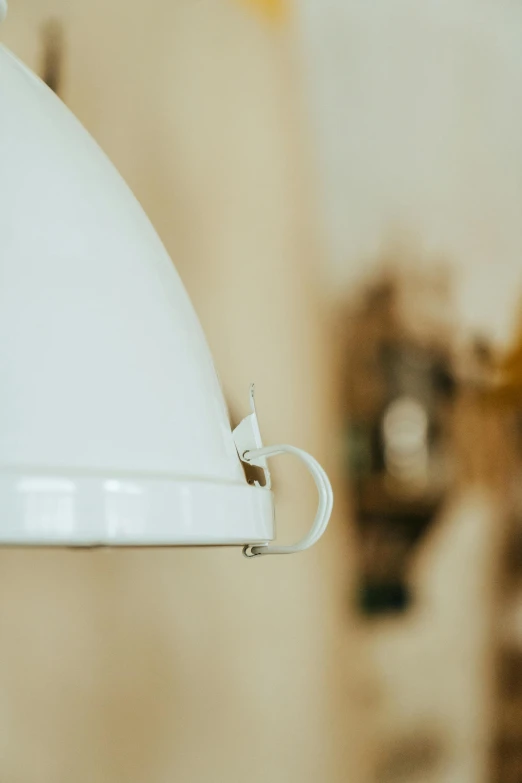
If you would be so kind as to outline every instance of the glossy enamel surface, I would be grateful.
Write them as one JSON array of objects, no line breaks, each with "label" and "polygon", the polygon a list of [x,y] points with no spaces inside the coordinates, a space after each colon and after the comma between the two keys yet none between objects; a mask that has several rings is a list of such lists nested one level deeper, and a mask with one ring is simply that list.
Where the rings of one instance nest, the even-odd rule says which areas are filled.
[{"label": "glossy enamel surface", "polygon": [[203,332],[174,266],[136,199],[97,145],[55,95],[5,49],[0,47],[0,541],[73,544],[210,543],[250,543],[273,538],[271,493],[246,484],[231,432],[226,408]]}]

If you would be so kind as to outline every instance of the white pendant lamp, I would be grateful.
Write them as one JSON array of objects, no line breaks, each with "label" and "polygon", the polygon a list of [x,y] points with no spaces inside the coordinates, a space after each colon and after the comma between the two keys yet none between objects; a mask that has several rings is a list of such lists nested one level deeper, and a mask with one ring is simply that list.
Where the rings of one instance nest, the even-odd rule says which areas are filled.
[{"label": "white pendant lamp", "polygon": [[[110,546],[243,545],[247,555],[294,552],[312,546],[326,527],[332,508],[332,491],[324,471],[312,457],[289,445],[263,448],[252,398],[252,412],[232,434],[224,401],[203,332],[174,266],[136,199],[96,144],[57,97],[6,49],[0,46],[0,545]],[[266,457],[288,452],[302,458],[313,474],[319,493],[319,506],[311,532],[298,545],[286,547],[268,545],[274,537],[274,509]],[[265,469],[266,486],[247,484],[240,460]],[[0,0],[0,20],[5,12],[5,0]]]}]

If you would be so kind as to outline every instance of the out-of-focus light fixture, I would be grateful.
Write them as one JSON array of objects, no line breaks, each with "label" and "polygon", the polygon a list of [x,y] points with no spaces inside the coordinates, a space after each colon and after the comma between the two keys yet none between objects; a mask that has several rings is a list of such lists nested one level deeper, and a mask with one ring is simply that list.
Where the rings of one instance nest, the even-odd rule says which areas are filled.
[{"label": "out-of-focus light fixture", "polygon": [[[0,47],[0,545],[114,546],[242,545],[247,556],[290,553],[311,547],[325,530],[332,508],[332,490],[324,471],[311,456],[292,446],[263,447],[251,393],[251,414],[231,433],[227,411],[202,329],[170,258],[135,198],[97,145],[59,99],[31,71],[4,48]],[[310,534],[295,546],[274,546],[274,509],[266,458],[288,452],[302,459],[313,475],[319,494],[319,506]],[[247,484],[240,460],[265,470],[265,486]],[[6,13],[6,0],[0,0],[0,21]]]}]

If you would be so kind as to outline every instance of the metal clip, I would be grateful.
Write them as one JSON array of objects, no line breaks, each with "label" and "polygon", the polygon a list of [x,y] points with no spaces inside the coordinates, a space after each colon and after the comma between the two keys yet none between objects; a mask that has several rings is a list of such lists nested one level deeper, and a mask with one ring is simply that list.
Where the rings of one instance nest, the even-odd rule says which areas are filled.
[{"label": "metal clip", "polygon": [[[266,458],[260,457],[253,459],[245,459],[245,453],[254,451],[263,447],[256,410],[255,401],[255,386],[251,383],[250,390],[250,401],[251,413],[240,422],[233,432],[233,436],[237,451],[240,459],[248,464],[261,468],[264,472],[265,476],[265,483],[264,488],[271,489],[271,478]],[[258,481],[255,485],[259,486]]]},{"label": "metal clip", "polygon": [[290,445],[283,444],[267,447],[263,447],[256,413],[254,395],[254,385],[250,389],[251,414],[244,419],[233,432],[233,436],[240,459],[248,464],[262,468],[265,473],[267,490],[271,485],[270,475],[267,464],[267,457],[283,454],[291,454],[299,458],[307,467],[315,482],[319,497],[319,501],[313,525],[307,535],[298,543],[288,546],[282,546],[265,544],[259,545],[248,545],[244,547],[243,553],[246,557],[251,558],[268,554],[290,554],[307,549],[317,542],[324,532],[328,524],[333,506],[333,492],[328,478],[325,472],[318,462],[310,455],[302,450]]}]

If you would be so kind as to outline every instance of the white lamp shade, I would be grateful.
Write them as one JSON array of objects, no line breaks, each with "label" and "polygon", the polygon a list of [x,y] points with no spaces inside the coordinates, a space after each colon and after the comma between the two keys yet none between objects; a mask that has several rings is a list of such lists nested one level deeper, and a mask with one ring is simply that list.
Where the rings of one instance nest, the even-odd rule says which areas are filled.
[{"label": "white lamp shade", "polygon": [[265,543],[273,538],[273,507],[270,489],[247,485],[229,424],[226,408],[202,329],[170,258],[135,198],[96,144],[55,95],[6,49],[0,47],[0,543],[82,546],[105,545],[234,544]]},{"label": "white lamp shade", "polygon": [[[326,530],[334,498],[327,475],[314,458],[292,445],[263,447],[252,395],[251,412],[232,433],[219,383],[201,327],[170,258],[135,198],[97,145],[55,95],[6,49],[0,47],[0,544],[84,546],[243,545],[247,556],[294,553],[311,547]],[[274,535],[274,512],[267,458],[288,453],[302,460],[313,477],[320,497],[314,522],[306,537],[294,545],[268,546]],[[239,458],[265,471],[266,486],[247,484]],[[0,19],[6,4],[0,0]]]}]

